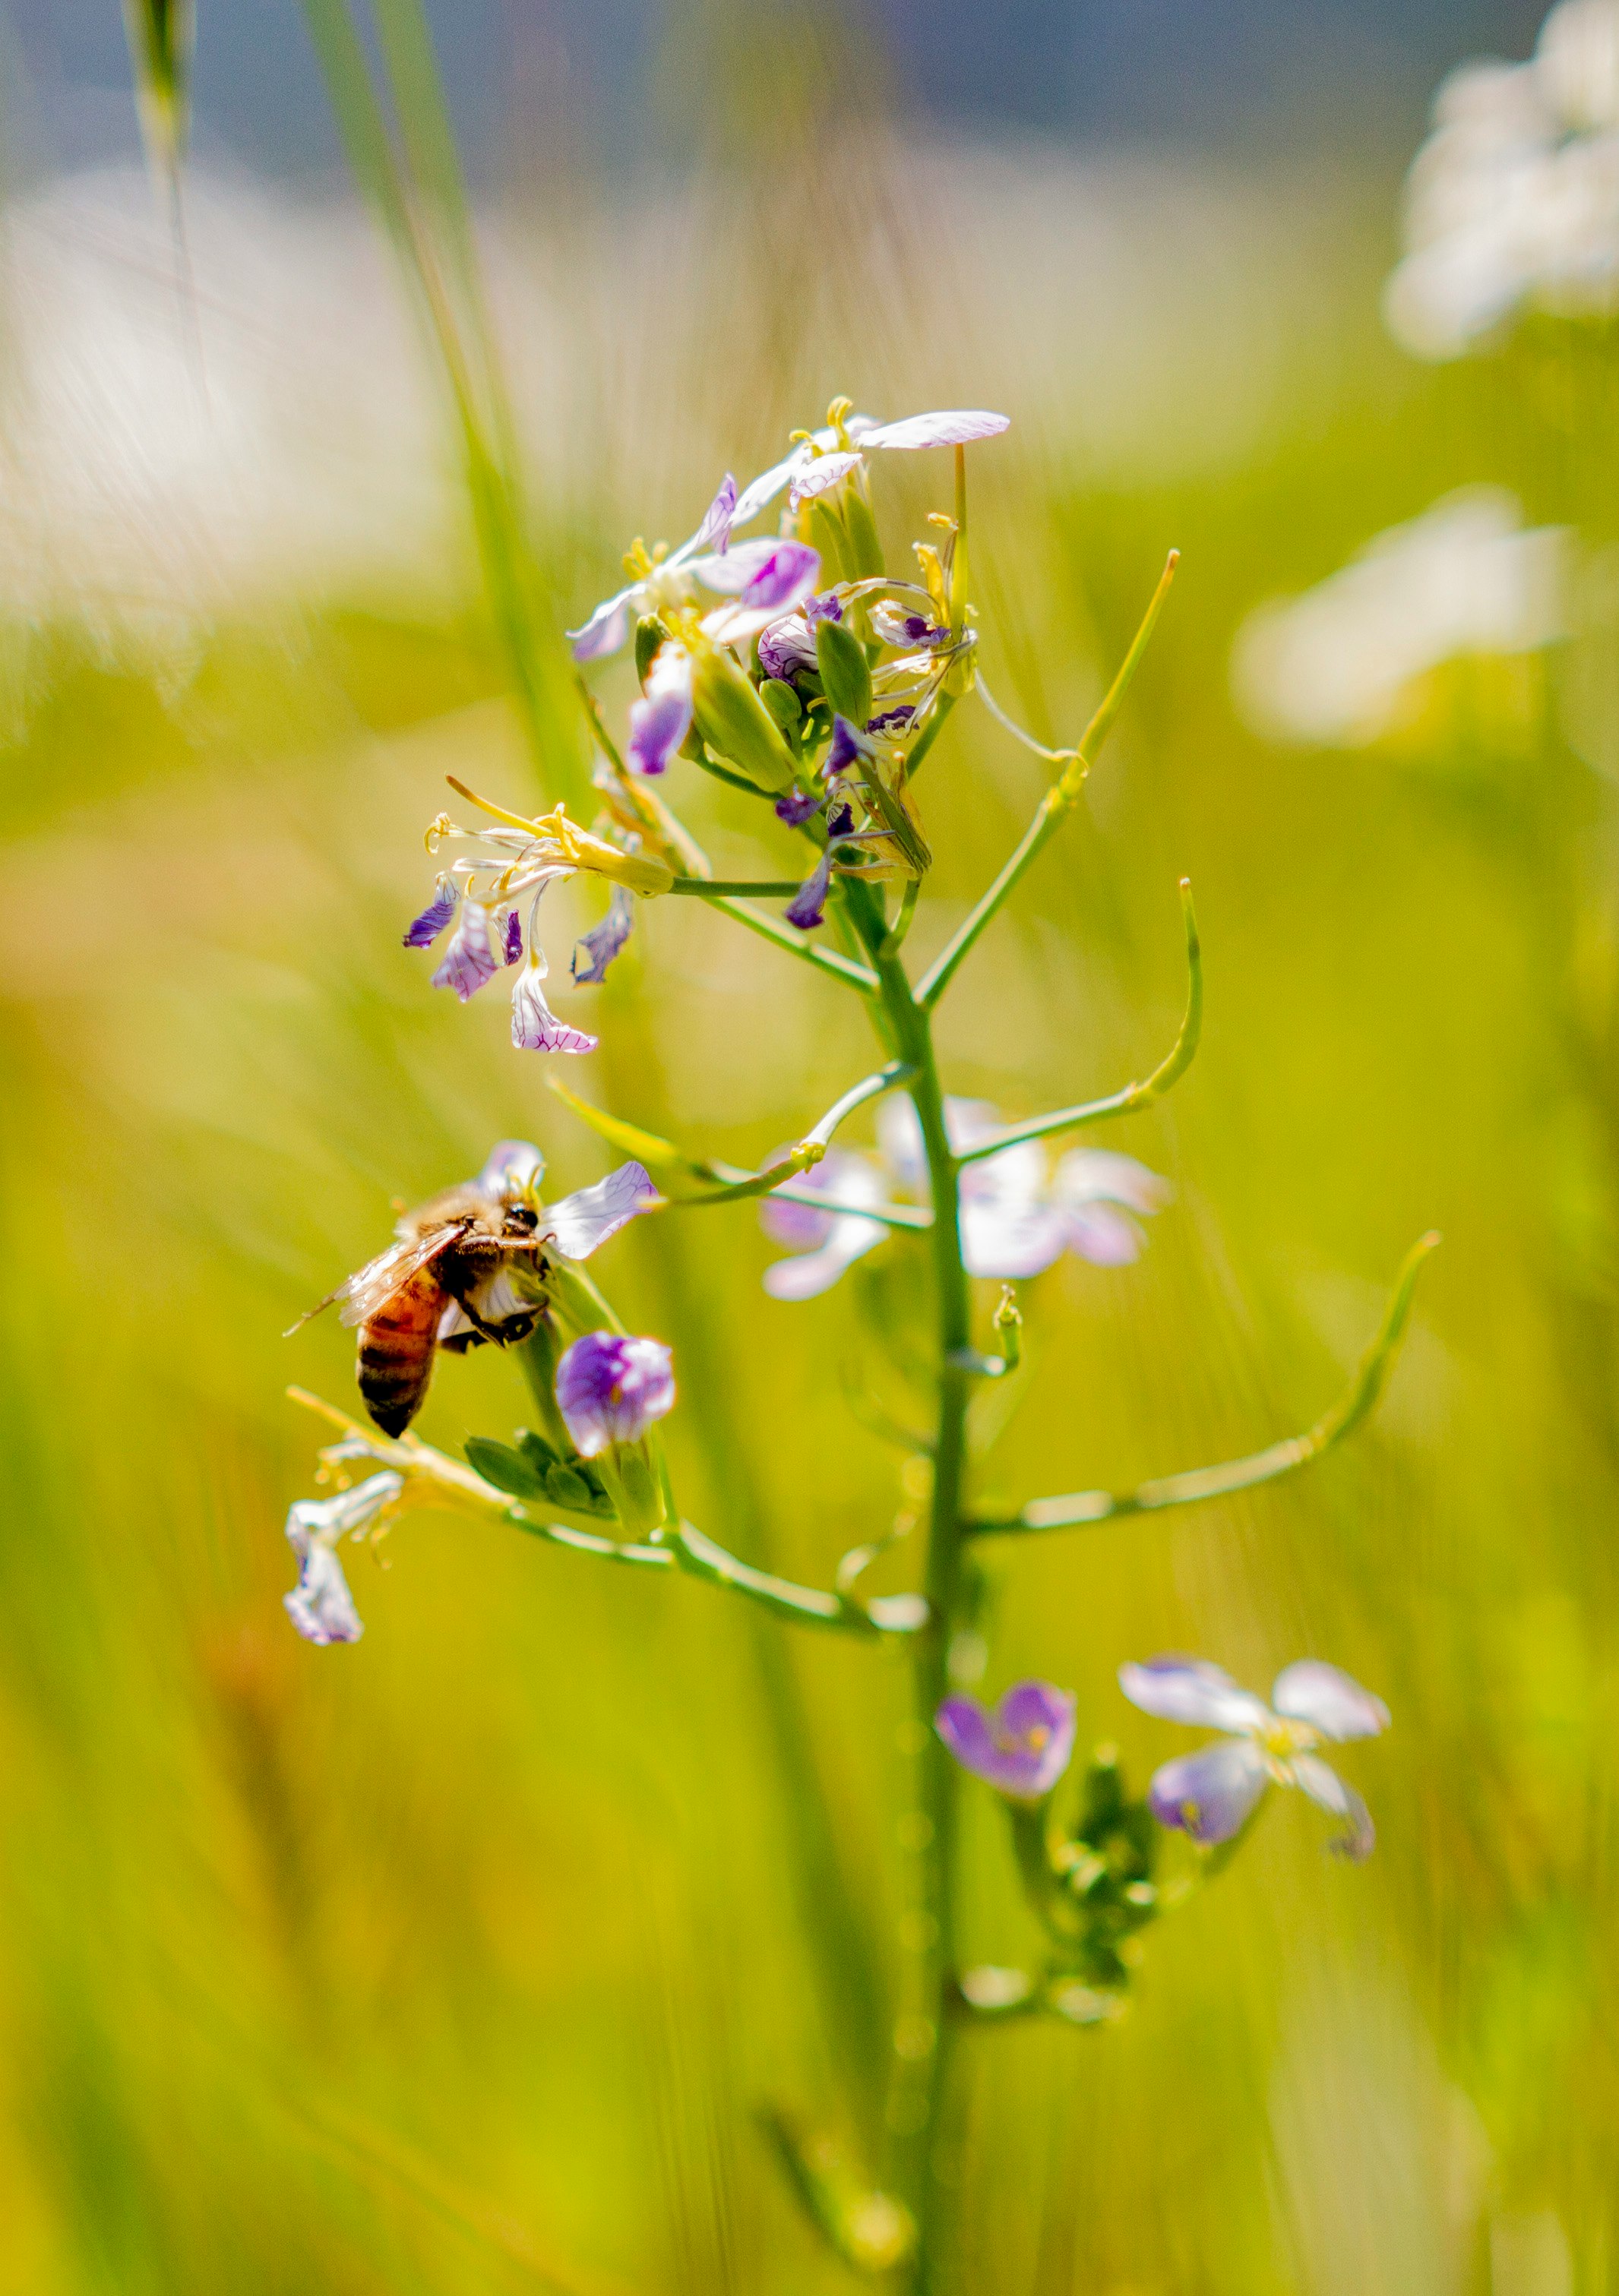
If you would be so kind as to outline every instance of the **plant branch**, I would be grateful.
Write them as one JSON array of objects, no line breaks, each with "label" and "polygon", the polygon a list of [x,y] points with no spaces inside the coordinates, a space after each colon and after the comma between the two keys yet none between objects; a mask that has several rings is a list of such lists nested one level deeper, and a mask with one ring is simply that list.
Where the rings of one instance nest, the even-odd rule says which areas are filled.
[{"label": "plant branch", "polygon": [[1187,1004],[1179,1031],[1166,1058],[1142,1081],[1131,1084],[1104,1098],[1011,1125],[958,1152],[957,1162],[966,1165],[1022,1142],[1079,1128],[1105,1118],[1137,1112],[1163,1096],[1187,1071],[1199,1046],[1204,1013],[1204,988],[1200,943],[1188,880],[1181,879],[1179,887],[1186,935],[1188,977]]},{"label": "plant branch", "polygon": [[1418,1276],[1424,1261],[1442,1239],[1432,1231],[1416,1242],[1403,1264],[1381,1326],[1347,1391],[1308,1431],[1245,1457],[1148,1481],[1125,1495],[1090,1490],[1032,1501],[1007,1518],[974,1518],[969,1527],[974,1536],[1011,1535],[1084,1525],[1196,1503],[1270,1481],[1314,1462],[1352,1433],[1374,1408],[1387,1381],[1408,1321]]}]

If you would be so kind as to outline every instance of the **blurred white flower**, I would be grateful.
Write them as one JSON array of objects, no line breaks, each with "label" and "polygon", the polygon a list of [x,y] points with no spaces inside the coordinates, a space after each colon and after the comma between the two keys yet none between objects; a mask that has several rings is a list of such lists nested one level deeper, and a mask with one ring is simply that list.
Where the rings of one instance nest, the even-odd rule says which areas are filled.
[{"label": "blurred white flower", "polygon": [[1396,340],[1419,358],[1456,357],[1527,307],[1574,316],[1619,312],[1619,0],[1563,0],[1544,20],[1534,56],[1522,66],[1485,60],[1463,65],[1446,78],[1434,99],[1432,132],[1409,171],[1404,213],[1405,256],[1386,283],[1384,316]]},{"label": "blurred white flower", "polygon": [[1345,568],[1298,597],[1266,603],[1248,616],[1234,642],[1231,675],[1234,697],[1247,723],[1269,739],[1352,748],[1374,741],[1392,725],[1410,682],[1458,656],[1522,654],[1565,637],[1567,529],[1524,529],[1519,502],[1506,489],[1481,485],[1448,495],[1418,517],[1375,537]]}]

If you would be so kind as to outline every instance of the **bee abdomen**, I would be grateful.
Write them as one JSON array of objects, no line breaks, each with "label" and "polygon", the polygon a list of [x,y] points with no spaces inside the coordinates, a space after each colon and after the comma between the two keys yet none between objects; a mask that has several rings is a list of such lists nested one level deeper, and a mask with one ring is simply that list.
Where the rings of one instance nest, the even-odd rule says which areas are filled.
[{"label": "bee abdomen", "polygon": [[405,1431],[420,1408],[430,1383],[438,1323],[447,1298],[432,1268],[423,1268],[359,1328],[357,1369],[357,1382],[370,1417],[385,1434],[397,1437]]}]

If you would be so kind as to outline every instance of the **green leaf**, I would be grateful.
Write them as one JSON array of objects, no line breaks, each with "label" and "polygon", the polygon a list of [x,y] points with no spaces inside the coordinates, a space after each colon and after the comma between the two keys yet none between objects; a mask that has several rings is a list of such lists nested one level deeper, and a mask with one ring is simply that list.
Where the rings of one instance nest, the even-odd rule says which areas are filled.
[{"label": "green leaf", "polygon": [[817,626],[817,652],[821,678],[827,696],[836,712],[858,728],[863,728],[872,714],[872,680],[864,648],[851,630],[839,622],[826,619]]},{"label": "green leaf", "polygon": [[474,1471],[499,1489],[524,1501],[545,1499],[547,1487],[533,1464],[521,1453],[490,1439],[470,1437],[464,1444],[465,1456]]}]

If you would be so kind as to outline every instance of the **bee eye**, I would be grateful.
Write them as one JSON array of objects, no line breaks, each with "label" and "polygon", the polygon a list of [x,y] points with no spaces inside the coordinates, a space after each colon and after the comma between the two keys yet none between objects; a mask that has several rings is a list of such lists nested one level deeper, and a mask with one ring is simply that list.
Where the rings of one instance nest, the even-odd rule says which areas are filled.
[{"label": "bee eye", "polygon": [[532,1208],[526,1206],[513,1206],[506,1210],[505,1223],[507,1232],[523,1234],[531,1234],[538,1225],[538,1215]]}]

